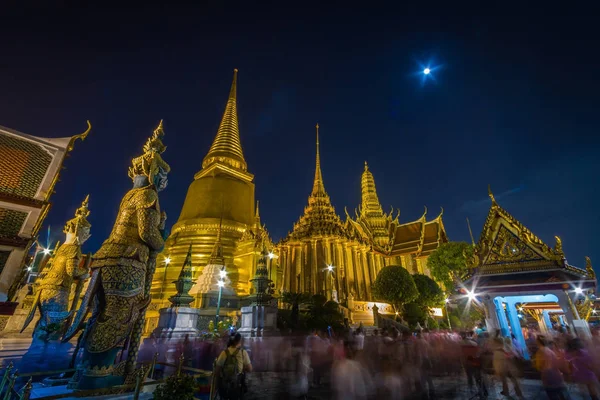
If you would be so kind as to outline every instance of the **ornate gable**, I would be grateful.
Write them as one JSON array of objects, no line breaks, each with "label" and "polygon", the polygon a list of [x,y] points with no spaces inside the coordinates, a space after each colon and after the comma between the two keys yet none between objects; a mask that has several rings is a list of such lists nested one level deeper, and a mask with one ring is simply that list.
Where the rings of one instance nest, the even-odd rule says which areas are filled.
[{"label": "ornate gable", "polygon": [[505,226],[501,224],[497,232],[494,240],[486,259],[483,262],[483,264],[494,264],[509,263],[527,261],[541,261],[545,259],[542,255],[537,253],[534,249],[512,232]]},{"label": "ornate gable", "polygon": [[472,268],[481,267],[489,272],[509,272],[513,270],[513,266],[519,265],[518,270],[529,269],[562,268],[566,265],[560,244],[560,239],[557,238],[557,248],[553,249],[546,244],[505,210],[499,206],[490,191],[489,195],[493,203],[487,217],[479,240],[474,250],[474,254],[470,263]]}]

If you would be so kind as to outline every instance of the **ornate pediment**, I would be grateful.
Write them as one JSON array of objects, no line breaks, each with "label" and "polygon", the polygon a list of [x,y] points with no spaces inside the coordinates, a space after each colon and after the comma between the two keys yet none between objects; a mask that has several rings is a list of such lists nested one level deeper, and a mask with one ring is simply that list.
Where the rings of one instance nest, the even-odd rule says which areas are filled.
[{"label": "ornate pediment", "polygon": [[479,241],[475,247],[473,256],[469,261],[470,267],[474,268],[489,265],[528,263],[534,262],[538,264],[542,262],[559,266],[564,266],[564,256],[562,251],[552,249],[499,205],[492,196],[492,204],[483,228]]},{"label": "ornate pediment", "polygon": [[490,264],[509,263],[533,261],[539,261],[544,260],[544,257],[539,254],[531,247],[503,225],[501,225],[497,232],[489,253],[487,257],[484,261],[484,264]]}]

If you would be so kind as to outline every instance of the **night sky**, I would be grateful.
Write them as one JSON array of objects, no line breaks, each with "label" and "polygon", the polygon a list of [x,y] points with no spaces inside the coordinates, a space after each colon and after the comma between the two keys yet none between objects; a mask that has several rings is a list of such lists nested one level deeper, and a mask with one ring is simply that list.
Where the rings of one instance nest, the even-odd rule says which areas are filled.
[{"label": "night sky", "polygon": [[[54,205],[46,222],[53,227],[52,240],[62,239],[62,226],[89,192],[93,235],[84,250],[95,251],[110,232],[122,195],[132,186],[126,170],[160,119],[164,119],[167,149],[163,156],[172,168],[169,187],[161,195],[161,205],[169,215],[168,226],[176,222],[189,185],[209,148],[224,110],[234,68],[239,68],[238,107],[242,145],[249,170],[254,175],[263,221],[276,241],[286,235],[302,212],[311,189],[314,172],[315,123],[320,123],[322,168],[325,186],[340,216],[360,204],[360,179],[365,159],[374,175],[383,209],[401,208],[401,223],[419,219],[426,204],[433,219],[443,206],[445,224],[450,240],[470,240],[465,220],[468,216],[477,239],[490,205],[486,187],[489,183],[499,203],[551,246],[560,234],[569,263],[583,267],[586,254],[600,267],[599,160],[598,112],[600,91],[597,19],[593,17],[483,17],[427,16],[383,9],[378,13],[344,7],[282,10],[231,7],[158,7],[101,9],[61,2],[59,7],[39,4],[24,10],[8,5],[0,25],[0,124],[35,136],[62,137],[81,133],[90,119],[94,127],[86,142],[78,142],[52,198]],[[423,66],[434,67],[433,79],[421,80]]]}]

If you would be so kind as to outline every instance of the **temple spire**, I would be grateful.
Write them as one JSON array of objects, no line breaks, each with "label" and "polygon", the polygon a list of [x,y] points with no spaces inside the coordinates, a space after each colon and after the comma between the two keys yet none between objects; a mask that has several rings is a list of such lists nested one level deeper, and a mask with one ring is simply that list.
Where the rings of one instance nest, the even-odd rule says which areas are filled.
[{"label": "temple spire", "polygon": [[313,185],[312,196],[318,196],[326,194],[324,187],[322,175],[321,170],[320,160],[319,141],[319,125],[317,122],[316,127],[316,159],[315,176]]},{"label": "temple spire", "polygon": [[375,183],[373,175],[369,169],[366,160],[364,166],[364,170],[361,179],[361,214],[367,214],[376,215],[382,217],[384,214],[377,195]]},{"label": "temple spire", "polygon": [[190,244],[189,249],[180,273],[177,280],[173,282],[176,286],[177,292],[175,295],[170,297],[169,299],[173,307],[188,307],[194,301],[194,297],[190,296],[189,292],[193,285],[192,272],[192,244]]},{"label": "temple spire", "polygon": [[244,158],[240,138],[237,111],[237,74],[238,70],[234,69],[233,80],[225,110],[215,138],[207,155],[204,159],[202,166],[205,168],[215,163],[222,163],[234,168],[245,171],[247,170],[247,165]]}]

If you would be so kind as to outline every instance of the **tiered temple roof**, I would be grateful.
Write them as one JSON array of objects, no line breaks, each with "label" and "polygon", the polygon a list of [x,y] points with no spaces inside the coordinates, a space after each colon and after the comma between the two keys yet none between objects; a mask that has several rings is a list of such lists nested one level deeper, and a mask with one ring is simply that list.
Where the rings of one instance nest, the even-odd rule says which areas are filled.
[{"label": "tiered temple roof", "polygon": [[304,208],[304,213],[294,225],[293,230],[284,241],[291,239],[303,239],[308,237],[327,236],[350,237],[349,233],[331,203],[329,195],[325,191],[322,175],[320,162],[319,141],[319,126],[317,123],[316,128],[316,161],[314,182],[312,191],[308,199],[308,205]]}]

